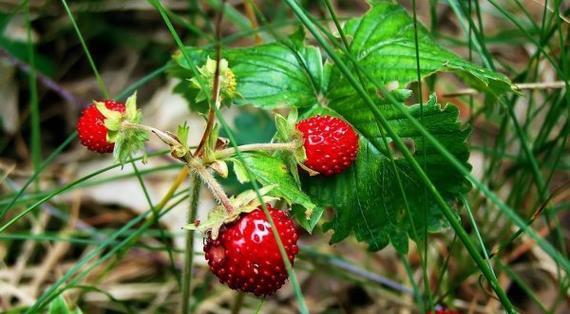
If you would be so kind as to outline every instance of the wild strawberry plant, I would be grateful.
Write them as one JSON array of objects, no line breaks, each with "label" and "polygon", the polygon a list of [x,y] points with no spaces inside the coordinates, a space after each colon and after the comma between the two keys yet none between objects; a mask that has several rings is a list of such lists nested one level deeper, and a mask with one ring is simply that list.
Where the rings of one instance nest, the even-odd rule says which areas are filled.
[{"label": "wild strawberry plant", "polygon": [[[100,111],[98,129],[103,124],[107,131],[104,138],[122,163],[144,146],[148,132],[153,133],[170,147],[173,158],[180,160],[204,182],[220,205],[211,210],[208,220],[193,223],[187,228],[201,231],[207,239],[206,256],[214,273],[232,288],[261,295],[270,294],[280,287],[288,264],[295,261],[297,235],[287,215],[310,234],[321,222],[324,229],[332,231],[331,245],[352,236],[367,244],[370,250],[377,251],[391,244],[399,253],[407,253],[409,241],[423,242],[427,233],[442,231],[457,219],[449,209],[461,209],[463,196],[470,190],[470,183],[442,152],[441,146],[467,169],[469,153],[466,143],[470,130],[458,122],[458,109],[453,105],[439,103],[435,94],[420,103],[410,104],[411,99],[424,99],[409,88],[410,83],[439,72],[454,72],[468,84],[485,92],[492,98],[512,89],[510,81],[503,75],[483,69],[466,61],[438,45],[420,25],[415,31],[413,20],[402,7],[389,1],[370,1],[371,8],[365,15],[347,22],[340,31],[334,59],[330,49],[326,50],[331,59],[323,56],[321,48],[309,44],[303,28],[283,40],[244,48],[223,48],[219,57],[217,50],[186,47],[173,55],[169,73],[181,80],[175,90],[186,97],[191,109],[207,115],[207,127],[201,145],[194,149],[187,146],[189,136],[187,127],[182,124],[174,134],[142,124],[134,95],[128,100],[124,112],[99,104],[93,106]],[[275,118],[276,133],[271,142],[238,146],[219,136],[220,129],[226,127],[215,118],[224,107],[249,105],[271,112]],[[229,197],[212,172],[224,177],[231,171],[243,185],[249,181],[257,188]],[[268,202],[282,200],[292,209],[284,215],[276,213]],[[323,212],[330,207],[334,213],[330,220],[323,218]],[[273,109],[284,109],[289,115],[273,114]],[[241,243],[247,243],[247,252],[240,254]],[[361,88],[355,88],[355,77]]]}]

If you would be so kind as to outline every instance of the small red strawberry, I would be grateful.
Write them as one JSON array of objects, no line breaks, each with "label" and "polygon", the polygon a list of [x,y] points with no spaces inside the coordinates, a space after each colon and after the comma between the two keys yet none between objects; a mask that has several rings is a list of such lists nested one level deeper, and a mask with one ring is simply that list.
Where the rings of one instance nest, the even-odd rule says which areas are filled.
[{"label": "small red strawberry", "polygon": [[303,134],[304,144],[307,159],[304,163],[307,167],[326,176],[330,176],[340,173],[352,165],[356,158],[359,146],[358,139],[358,134],[354,131],[353,127],[346,122],[338,118],[326,115],[322,116],[318,115],[301,121],[295,127]]},{"label": "small red strawberry", "polygon": [[[107,135],[108,131],[104,124],[105,117],[103,115],[97,108],[95,103],[91,103],[88,107],[84,109],[78,121],[76,126],[80,142],[90,150],[102,153],[107,153],[112,152],[114,148],[114,143],[107,142]],[[125,104],[111,100],[104,100],[105,107],[116,112],[125,113]]]},{"label": "small red strawberry", "polygon": [[[270,226],[262,209],[259,207],[250,213],[242,213],[237,220],[222,226],[217,239],[207,238],[204,248],[205,256],[211,270],[219,279],[221,283],[227,284],[231,289],[253,293],[258,296],[270,295],[277,291],[287,280],[288,274],[281,256]],[[292,221],[285,212],[273,208],[267,203],[267,207],[274,222],[289,259],[293,264],[295,256],[298,252],[297,242],[298,236],[296,229]]]}]

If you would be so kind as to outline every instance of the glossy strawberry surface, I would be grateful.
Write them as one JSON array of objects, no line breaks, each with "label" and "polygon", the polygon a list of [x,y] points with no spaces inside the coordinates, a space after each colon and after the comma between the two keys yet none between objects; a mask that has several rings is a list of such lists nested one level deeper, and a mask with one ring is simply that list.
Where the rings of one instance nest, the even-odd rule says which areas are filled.
[{"label": "glossy strawberry surface", "polygon": [[[107,142],[107,130],[104,124],[105,117],[103,115],[97,108],[95,104],[91,104],[83,110],[80,117],[77,122],[76,126],[80,142],[90,150],[102,153],[107,153],[112,152],[114,148],[114,143]],[[104,103],[108,109],[123,113],[125,110],[125,104],[111,100],[105,100]]]},{"label": "glossy strawberry surface", "polygon": [[350,124],[338,118],[325,115],[312,117],[299,122],[296,127],[303,135],[304,143],[307,159],[304,163],[307,167],[318,172],[323,175],[330,176],[340,173],[352,165],[357,156],[359,146],[358,139],[358,135]]},{"label": "glossy strawberry surface", "polygon": [[[251,212],[243,214],[235,221],[222,227],[216,240],[207,237],[204,248],[205,257],[212,272],[219,278],[220,282],[228,285],[231,289],[253,293],[258,296],[270,295],[276,292],[287,280],[288,274],[281,256],[270,225],[263,211],[259,208]],[[284,211],[274,209],[268,204],[266,205],[278,231],[279,235],[289,259],[293,265],[295,256],[298,252],[297,242],[298,234],[293,222]]]}]

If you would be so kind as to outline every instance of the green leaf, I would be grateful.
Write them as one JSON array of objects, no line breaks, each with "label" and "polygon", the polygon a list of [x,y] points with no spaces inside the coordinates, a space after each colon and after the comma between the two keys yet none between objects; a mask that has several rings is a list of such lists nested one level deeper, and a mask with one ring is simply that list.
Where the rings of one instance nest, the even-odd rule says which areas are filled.
[{"label": "green leaf", "polygon": [[[379,129],[372,114],[363,104],[359,97],[351,96],[329,104],[329,109],[320,110],[334,110],[333,114],[341,115],[360,131],[360,148],[355,164],[346,171],[334,177],[304,177],[303,188],[319,206],[335,208],[336,216],[326,227],[335,230],[330,242],[337,243],[353,233],[359,241],[365,241],[371,250],[380,250],[390,242],[402,253],[407,251],[409,237],[415,240],[412,225],[406,207],[407,201],[417,235],[421,240],[426,226],[432,233],[447,225],[438,205],[428,195],[419,178],[405,159],[391,145],[385,146]],[[450,204],[455,204],[460,196],[470,189],[469,183],[434,147],[424,140],[419,132],[393,105],[378,101],[378,106],[396,132],[412,149],[414,156],[425,169],[432,182]],[[458,109],[450,104],[441,109],[434,96],[423,106],[423,116],[419,105],[407,107],[411,115],[421,120],[424,127],[434,135],[449,150],[460,160],[464,161],[466,166],[469,152],[465,141],[470,131],[461,129],[458,120]],[[394,166],[388,156],[388,152],[392,153],[399,178],[404,190],[406,200],[402,195]],[[383,152],[378,151],[374,146],[383,147]],[[388,144],[392,140],[387,138]]]},{"label": "green leaf", "polygon": [[[390,1],[373,1],[371,9],[364,16],[348,21],[343,29],[347,37],[351,38],[350,51],[353,57],[359,64],[378,84],[385,84],[396,80],[403,86],[417,80],[417,70],[413,20],[401,6]],[[420,74],[422,78],[440,71],[455,72],[469,84],[478,89],[497,95],[513,89],[512,84],[504,75],[481,68],[463,59],[443,48],[433,40],[427,30],[423,26],[418,25],[418,36],[420,67]],[[333,67],[330,82],[330,98],[341,97],[352,92],[352,88],[342,76],[337,68]]]},{"label": "green leaf", "polygon": [[301,191],[295,180],[288,171],[287,166],[281,159],[263,152],[245,152],[241,154],[244,160],[245,164],[236,158],[230,160],[234,163],[234,171],[239,181],[243,183],[249,181],[246,168],[247,167],[255,179],[263,186],[276,185],[269,194],[278,197],[285,199],[290,204],[298,204],[303,208],[293,206],[294,215],[298,220],[299,224],[308,231],[311,232],[320,218],[323,212],[323,208],[316,206],[308,195]]},{"label": "green leaf", "polygon": [[[233,102],[238,105],[244,105],[249,104],[267,109],[281,107],[307,107],[316,104],[324,85],[322,59],[319,48],[311,46],[302,47],[298,50],[293,50],[295,41],[286,43],[273,43],[245,48],[236,48],[224,49],[222,57],[227,60],[229,67],[233,72],[237,81],[237,92],[239,96],[234,98]],[[187,89],[193,88],[188,80],[192,78],[192,73],[185,58],[179,53],[174,56],[171,65],[170,72],[183,80],[181,84],[188,84]],[[208,58],[214,56],[214,50],[204,50],[190,47],[185,49],[187,54],[191,58],[195,66],[200,67],[206,63]],[[184,85],[176,87],[176,91],[186,93]]]}]

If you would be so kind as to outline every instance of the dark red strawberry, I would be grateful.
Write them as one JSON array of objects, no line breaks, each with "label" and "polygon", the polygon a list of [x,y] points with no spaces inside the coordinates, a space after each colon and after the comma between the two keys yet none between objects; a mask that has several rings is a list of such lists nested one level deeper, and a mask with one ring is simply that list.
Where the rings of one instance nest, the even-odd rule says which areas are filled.
[{"label": "dark red strawberry", "polygon": [[[76,126],[80,142],[90,150],[102,153],[107,153],[112,152],[114,148],[114,143],[107,142],[107,129],[104,124],[105,117],[103,115],[97,108],[94,103],[84,109],[79,119]],[[111,110],[121,112],[121,113],[125,112],[125,104],[111,100],[104,100],[105,107]]]},{"label": "dark red strawberry", "polygon": [[350,124],[340,119],[332,116],[325,115],[323,116],[316,116],[300,121],[296,126],[299,131],[303,134],[304,144],[307,159],[304,163],[305,166],[326,176],[330,176],[340,173],[352,165],[356,158],[359,146],[358,139],[358,135]]},{"label": "dark red strawberry", "polygon": [[[288,274],[281,256],[270,226],[262,209],[258,207],[253,212],[241,214],[237,220],[221,227],[218,239],[207,238],[204,247],[205,257],[212,272],[219,278],[220,282],[227,284],[231,289],[253,293],[258,296],[270,295],[277,291],[287,280]],[[289,259],[293,263],[298,250],[297,243],[298,235],[293,222],[284,211],[274,209],[267,203],[268,209],[274,222]]]}]

